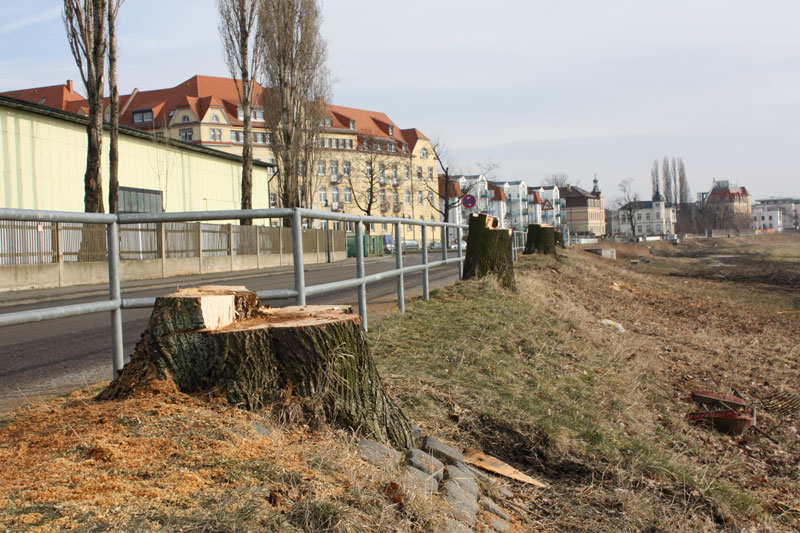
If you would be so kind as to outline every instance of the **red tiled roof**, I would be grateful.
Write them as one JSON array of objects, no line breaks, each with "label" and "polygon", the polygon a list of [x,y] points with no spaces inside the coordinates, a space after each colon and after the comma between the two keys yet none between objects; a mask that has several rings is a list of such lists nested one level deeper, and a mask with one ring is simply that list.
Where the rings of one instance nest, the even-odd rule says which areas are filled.
[{"label": "red tiled roof", "polygon": [[[449,193],[446,198],[459,198],[463,195],[463,191],[462,191],[458,182],[452,179],[449,184]],[[443,196],[445,191],[446,181],[443,174],[442,176],[440,173],[438,182],[439,196]]]},{"label": "red tiled roof", "polygon": [[708,198],[709,200],[713,198],[730,202],[740,200],[745,200],[750,197],[748,192],[745,187],[740,187],[736,189],[720,188],[713,189],[709,194]]},{"label": "red tiled roof", "polygon": [[88,113],[88,106],[85,97],[76,91],[75,92],[72,80],[68,80],[65,84],[43,87],[9,91],[1,93],[2,95],[64,111],[75,113]]},{"label": "red tiled roof", "polygon": [[502,186],[495,185],[488,181],[487,183],[489,190],[493,191],[494,197],[494,201],[507,201],[507,197],[505,191]]},{"label": "red tiled roof", "polygon": [[530,202],[530,203],[537,204],[541,204],[542,202],[541,196],[538,191],[535,190],[531,188],[528,188],[528,194],[532,196],[533,198]]}]

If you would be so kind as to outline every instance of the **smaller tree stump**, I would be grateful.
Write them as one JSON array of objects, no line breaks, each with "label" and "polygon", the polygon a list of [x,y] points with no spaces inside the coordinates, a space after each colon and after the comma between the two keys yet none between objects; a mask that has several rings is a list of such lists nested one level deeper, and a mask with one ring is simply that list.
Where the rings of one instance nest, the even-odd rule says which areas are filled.
[{"label": "smaller tree stump", "polygon": [[512,230],[508,228],[499,228],[498,218],[483,214],[472,214],[469,219],[466,256],[464,262],[463,279],[481,278],[491,274],[495,275],[503,287],[511,289],[515,288],[512,247]]},{"label": "smaller tree stump", "polygon": [[207,392],[225,397],[229,403],[253,410],[276,405],[294,421],[311,416],[310,422],[330,422],[404,449],[413,444],[410,423],[402,411],[386,393],[369,350],[359,316],[354,314],[349,306],[302,306],[273,309],[261,308],[257,295],[241,287],[208,287],[181,290],[157,300],[148,325],[130,361],[119,376],[97,398],[102,400],[121,399],[145,391],[178,390],[185,393]]},{"label": "smaller tree stump", "polygon": [[566,248],[566,245],[564,237],[564,232],[562,231],[558,231],[558,230],[554,232],[554,236],[555,244],[556,246],[560,246],[562,249]]},{"label": "smaller tree stump", "polygon": [[[555,240],[555,229],[553,226],[540,224],[529,224],[528,229],[525,248],[523,253],[526,254],[540,253],[545,255],[549,254],[556,255]],[[563,233],[562,238],[563,241]]]}]

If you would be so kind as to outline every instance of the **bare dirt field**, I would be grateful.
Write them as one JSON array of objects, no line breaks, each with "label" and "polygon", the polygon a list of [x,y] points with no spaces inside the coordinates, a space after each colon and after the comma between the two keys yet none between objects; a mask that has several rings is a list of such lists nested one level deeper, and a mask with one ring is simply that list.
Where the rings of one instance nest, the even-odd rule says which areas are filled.
[{"label": "bare dirt field", "polygon": [[[486,488],[512,517],[514,531],[796,531],[800,526],[800,419],[795,400],[800,394],[800,287],[797,282],[800,235],[694,241],[684,244],[616,245],[618,260],[604,259],[574,247],[557,258],[526,255],[516,265],[517,291],[503,291],[490,281],[469,282],[438,291],[431,302],[414,301],[405,315],[393,315],[373,325],[368,337],[386,386],[416,424],[456,447],[471,447],[493,455],[551,485],[545,490],[498,477]],[[437,495],[395,503],[382,492],[391,476],[360,460],[355,450],[356,435],[338,429],[280,425],[268,411],[251,414],[206,397],[195,397],[168,388],[122,402],[95,402],[96,388],[32,405],[0,417],[0,529],[15,531],[447,531],[443,500]],[[697,408],[688,395],[698,388],[731,395],[733,386],[757,409],[757,424],[778,441],[777,445],[752,430],[735,437],[689,423],[686,415]],[[493,532],[484,520],[473,529]]]}]

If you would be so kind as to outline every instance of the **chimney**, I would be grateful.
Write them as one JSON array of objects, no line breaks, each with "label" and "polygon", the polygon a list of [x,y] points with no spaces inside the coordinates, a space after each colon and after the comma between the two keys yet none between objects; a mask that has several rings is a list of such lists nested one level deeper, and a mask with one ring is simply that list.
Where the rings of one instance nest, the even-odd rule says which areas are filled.
[{"label": "chimney", "polygon": [[71,95],[73,92],[73,80],[69,79],[66,81],[66,85],[69,92]]}]

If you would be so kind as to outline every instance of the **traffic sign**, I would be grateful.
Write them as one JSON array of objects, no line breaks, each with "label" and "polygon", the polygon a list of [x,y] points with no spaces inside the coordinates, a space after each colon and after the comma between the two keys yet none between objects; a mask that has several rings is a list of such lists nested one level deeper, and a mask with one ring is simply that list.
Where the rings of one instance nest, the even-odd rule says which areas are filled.
[{"label": "traffic sign", "polygon": [[470,194],[468,194],[462,197],[462,203],[466,208],[470,209],[473,208],[476,204],[476,197]]},{"label": "traffic sign", "polygon": [[545,199],[544,203],[543,204],[542,210],[553,210],[553,207],[549,199]]}]

